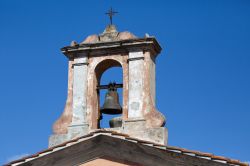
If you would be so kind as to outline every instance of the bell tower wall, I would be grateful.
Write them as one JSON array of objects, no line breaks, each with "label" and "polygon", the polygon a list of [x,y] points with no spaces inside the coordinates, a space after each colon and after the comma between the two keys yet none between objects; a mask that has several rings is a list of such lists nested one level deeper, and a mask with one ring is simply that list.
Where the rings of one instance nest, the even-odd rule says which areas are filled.
[{"label": "bell tower wall", "polygon": [[128,64],[129,62],[129,91],[128,110],[128,119],[135,119],[135,118],[139,119],[143,118],[143,109],[142,111],[144,92],[143,88],[144,86],[144,82],[145,80],[143,79],[144,73],[144,58],[143,51],[141,50],[131,50],[129,53]]},{"label": "bell tower wall", "polygon": [[100,112],[99,93],[96,86],[100,85],[100,80],[103,73],[108,69],[112,67],[116,67],[118,66],[122,67],[123,75],[123,107],[122,105],[123,111],[123,115],[122,113],[123,118],[126,118],[127,98],[127,93],[128,95],[127,88],[127,80],[128,78],[126,72],[127,74],[127,64],[126,62],[127,56],[123,54],[111,54],[113,55],[94,56],[94,55],[89,58],[89,62],[88,83],[88,95],[87,104],[88,120],[90,125],[90,129],[98,129],[98,122],[100,119]]},{"label": "bell tower wall", "polygon": [[69,138],[73,138],[80,135],[86,134],[88,131],[89,125],[87,119],[87,84],[88,78],[87,80],[88,74],[88,57],[86,53],[78,53],[76,58],[74,58],[73,69],[73,93],[72,114],[72,118],[71,123],[68,127],[68,136]]},{"label": "bell tower wall", "polygon": [[[94,130],[99,130],[99,122],[101,118],[99,89],[97,88],[100,84],[100,80],[103,73],[109,68],[118,66],[122,67],[123,79],[123,88],[122,123],[122,127],[108,128],[105,130],[112,130],[128,134],[133,137],[162,144],[167,144],[167,130],[164,126],[165,122],[165,117],[156,109],[155,98],[155,60],[157,55],[161,49],[158,43],[154,37],[148,37],[144,38],[140,38],[124,40],[113,40],[105,42],[100,42],[75,44],[62,48],[62,52],[69,58],[69,76],[68,97],[66,106],[63,114],[54,125],[54,134],[50,137],[49,146],[53,146],[74,138],[85,135]],[[102,34],[105,40],[118,34]],[[66,123],[62,123],[62,119],[67,119]]]}]

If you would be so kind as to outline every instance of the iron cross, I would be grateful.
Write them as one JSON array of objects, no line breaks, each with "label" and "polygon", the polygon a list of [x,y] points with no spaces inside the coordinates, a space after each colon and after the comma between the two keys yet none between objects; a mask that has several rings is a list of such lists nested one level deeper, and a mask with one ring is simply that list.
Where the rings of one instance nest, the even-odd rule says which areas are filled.
[{"label": "iron cross", "polygon": [[112,25],[112,18],[115,14],[119,13],[114,11],[113,12],[112,6],[107,13],[104,14],[107,14],[109,16],[111,25]]}]

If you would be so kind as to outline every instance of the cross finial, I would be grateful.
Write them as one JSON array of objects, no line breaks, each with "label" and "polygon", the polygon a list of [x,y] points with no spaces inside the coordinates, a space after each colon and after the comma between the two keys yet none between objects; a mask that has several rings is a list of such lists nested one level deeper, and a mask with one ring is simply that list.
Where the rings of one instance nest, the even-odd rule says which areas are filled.
[{"label": "cross finial", "polygon": [[110,20],[110,25],[112,25],[112,18],[115,14],[119,13],[114,11],[113,12],[112,6],[107,13],[104,14],[107,14],[109,16]]}]

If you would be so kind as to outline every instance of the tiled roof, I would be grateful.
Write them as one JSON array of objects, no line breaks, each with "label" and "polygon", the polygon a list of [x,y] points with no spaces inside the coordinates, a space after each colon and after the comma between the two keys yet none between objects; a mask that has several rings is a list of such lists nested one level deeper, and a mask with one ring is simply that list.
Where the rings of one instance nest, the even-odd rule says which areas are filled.
[{"label": "tiled roof", "polygon": [[5,165],[6,166],[15,166],[26,162],[40,157],[49,154],[67,147],[78,143],[88,139],[90,139],[99,135],[107,135],[116,138],[122,139],[128,141],[134,142],[135,143],[153,147],[164,150],[170,152],[180,153],[181,154],[193,156],[195,157],[218,162],[223,163],[234,166],[250,166],[246,163],[241,162],[238,160],[231,159],[224,157],[220,156],[216,156],[210,153],[206,153],[197,151],[189,150],[177,147],[169,146],[158,144],[151,142],[130,137],[129,135],[112,131],[108,130],[101,129],[94,131],[84,136],[79,137],[63,143],[59,145],[55,146],[39,152],[33,155],[28,156],[11,162]]}]

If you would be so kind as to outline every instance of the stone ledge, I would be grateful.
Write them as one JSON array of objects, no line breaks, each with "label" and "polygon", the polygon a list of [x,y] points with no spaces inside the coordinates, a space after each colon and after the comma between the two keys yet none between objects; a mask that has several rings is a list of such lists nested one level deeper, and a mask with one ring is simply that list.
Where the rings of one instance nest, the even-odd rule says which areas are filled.
[{"label": "stone ledge", "polygon": [[68,138],[67,134],[53,134],[55,135],[51,135],[49,138],[49,147],[52,147],[60,144],[64,142],[68,141]]}]

